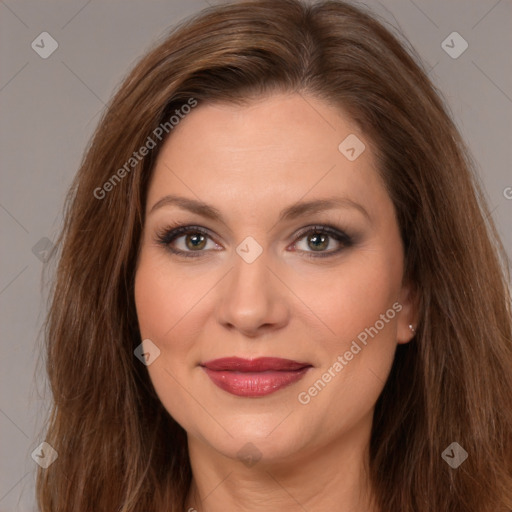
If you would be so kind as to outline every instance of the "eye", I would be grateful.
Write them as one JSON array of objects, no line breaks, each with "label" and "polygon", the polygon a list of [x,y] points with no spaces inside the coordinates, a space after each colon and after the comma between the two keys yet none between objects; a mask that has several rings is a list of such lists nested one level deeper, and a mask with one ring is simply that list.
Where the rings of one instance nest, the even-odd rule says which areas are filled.
[{"label": "eye", "polygon": [[[187,257],[199,257],[212,250],[219,250],[220,246],[214,241],[207,230],[199,226],[180,226],[174,227],[169,226],[157,233],[156,242],[174,254]],[[332,256],[353,245],[353,239],[345,232],[331,226],[311,226],[302,229],[292,247],[308,257],[325,257]],[[208,247],[209,241],[213,247]]]},{"label": "eye", "polygon": [[[353,240],[348,234],[333,227],[329,226],[311,226],[300,232],[298,241],[292,246],[302,252],[306,253],[308,257],[327,257],[339,253],[344,249],[353,245]],[[301,248],[300,242],[304,240]]]},{"label": "eye", "polygon": [[[219,247],[211,238],[207,230],[198,226],[180,226],[175,228],[168,227],[157,234],[156,242],[164,246],[173,253],[187,257],[196,257],[201,255],[206,250],[215,250]],[[214,247],[207,247],[210,240]]]}]

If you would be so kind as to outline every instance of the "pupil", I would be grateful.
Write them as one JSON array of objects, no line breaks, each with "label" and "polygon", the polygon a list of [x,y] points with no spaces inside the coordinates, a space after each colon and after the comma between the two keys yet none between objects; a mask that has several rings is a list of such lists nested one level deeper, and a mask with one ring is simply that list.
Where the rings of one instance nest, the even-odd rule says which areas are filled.
[{"label": "pupil", "polygon": [[200,234],[195,234],[191,235],[188,235],[186,241],[187,239],[187,247],[190,249],[200,249],[204,247],[205,243],[205,239],[204,235]]},{"label": "pupil", "polygon": [[315,250],[324,249],[328,246],[328,236],[324,234],[314,234],[309,237],[309,242],[311,242],[315,245],[309,247]]}]

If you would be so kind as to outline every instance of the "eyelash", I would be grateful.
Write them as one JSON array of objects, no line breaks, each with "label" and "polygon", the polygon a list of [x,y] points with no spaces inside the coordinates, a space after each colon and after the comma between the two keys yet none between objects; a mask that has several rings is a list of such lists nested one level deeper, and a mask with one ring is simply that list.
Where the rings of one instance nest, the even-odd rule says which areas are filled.
[{"label": "eyelash", "polygon": [[[177,225],[175,226],[168,226],[157,232],[155,240],[156,243],[163,246],[174,254],[181,256],[194,258],[201,257],[205,251],[183,251],[173,248],[170,244],[181,236],[188,234],[195,234],[199,233],[211,239],[209,232],[205,229],[199,226],[191,225]],[[333,251],[316,253],[307,251],[302,251],[307,257],[316,258],[324,258],[333,256],[338,254],[345,249],[351,247],[354,243],[353,238],[345,232],[329,225],[313,225],[300,230],[294,243],[295,244],[309,234],[323,234],[333,238],[343,246]]]}]

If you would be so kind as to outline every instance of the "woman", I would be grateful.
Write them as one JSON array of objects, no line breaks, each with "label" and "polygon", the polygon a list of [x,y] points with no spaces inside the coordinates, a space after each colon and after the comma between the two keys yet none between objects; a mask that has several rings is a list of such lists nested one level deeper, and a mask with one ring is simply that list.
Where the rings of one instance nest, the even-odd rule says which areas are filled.
[{"label": "woman", "polygon": [[46,436],[59,458],[38,475],[38,498],[41,511],[288,510],[491,512],[512,510],[512,334],[506,258],[462,141],[427,75],[386,28],[364,11],[339,1],[307,5],[294,0],[261,0],[211,8],[183,24],[139,62],[117,92],[99,126],[70,193],[61,241],[62,252],[47,327],[48,372],[55,401]]}]

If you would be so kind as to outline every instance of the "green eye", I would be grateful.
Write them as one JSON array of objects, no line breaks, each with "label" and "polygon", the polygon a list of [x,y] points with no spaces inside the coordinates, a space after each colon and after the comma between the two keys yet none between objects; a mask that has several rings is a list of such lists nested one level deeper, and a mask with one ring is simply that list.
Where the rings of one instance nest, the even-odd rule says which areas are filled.
[{"label": "green eye", "polygon": [[[157,235],[156,242],[164,246],[174,254],[187,257],[199,257],[211,250],[218,250],[219,245],[215,243],[206,229],[199,226],[190,225],[186,226],[181,225],[176,227],[167,227]],[[321,226],[310,226],[301,230],[293,245],[298,252],[303,253],[309,257],[326,257],[334,255],[353,245],[353,241],[351,237],[343,231],[333,227],[320,225]],[[180,238],[185,238],[181,248],[177,248],[175,245]],[[306,239],[306,247],[296,247],[302,239]],[[208,241],[212,241],[214,247],[210,249],[207,248]]]},{"label": "green eye", "polygon": [[[301,252],[309,253],[308,256],[313,257],[326,257],[338,253],[345,248],[350,247],[353,243],[351,237],[344,232],[330,226],[316,226],[307,228],[300,234],[298,240],[293,246]],[[297,247],[298,243],[305,238],[305,247]]]}]

